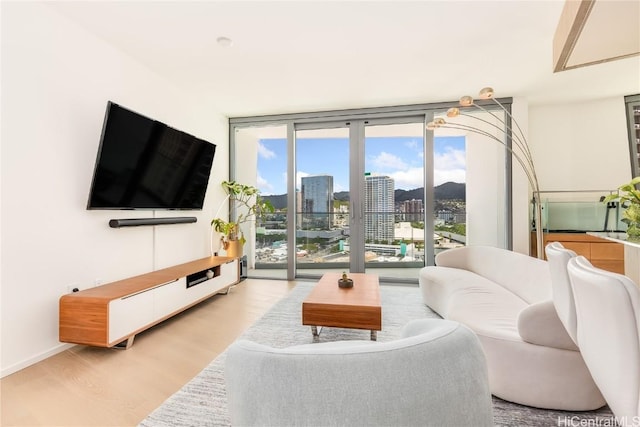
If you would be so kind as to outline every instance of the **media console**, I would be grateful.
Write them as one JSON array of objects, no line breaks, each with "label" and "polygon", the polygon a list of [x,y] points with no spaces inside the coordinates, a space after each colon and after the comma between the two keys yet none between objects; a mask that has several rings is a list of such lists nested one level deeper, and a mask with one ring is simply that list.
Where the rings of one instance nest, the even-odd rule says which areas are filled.
[{"label": "media console", "polygon": [[239,266],[238,259],[225,257],[209,257],[182,264],[62,296],[59,301],[59,340],[63,342],[105,347],[130,347],[136,334],[157,324],[216,294],[223,292],[239,282]]}]

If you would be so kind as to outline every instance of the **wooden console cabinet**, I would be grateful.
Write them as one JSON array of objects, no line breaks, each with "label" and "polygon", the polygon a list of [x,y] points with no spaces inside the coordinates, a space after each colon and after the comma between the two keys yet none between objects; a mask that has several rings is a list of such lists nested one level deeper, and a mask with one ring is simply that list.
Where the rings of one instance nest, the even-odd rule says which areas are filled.
[{"label": "wooden console cabinet", "polygon": [[216,294],[223,292],[239,282],[240,275],[238,258],[208,257],[202,259],[171,267],[62,296],[59,301],[59,340],[63,342],[105,347],[112,347],[126,343],[126,348],[130,347],[136,334],[155,325]]},{"label": "wooden console cabinet", "polygon": [[[621,274],[624,274],[625,269],[624,264],[624,248],[622,244],[611,242],[601,238],[589,235],[585,233],[544,233],[544,246],[555,241],[559,242],[566,248],[572,250],[578,254],[584,256],[596,267],[609,271]],[[536,256],[535,240],[533,240],[532,247],[532,256]],[[532,238],[535,239],[535,233]]]}]

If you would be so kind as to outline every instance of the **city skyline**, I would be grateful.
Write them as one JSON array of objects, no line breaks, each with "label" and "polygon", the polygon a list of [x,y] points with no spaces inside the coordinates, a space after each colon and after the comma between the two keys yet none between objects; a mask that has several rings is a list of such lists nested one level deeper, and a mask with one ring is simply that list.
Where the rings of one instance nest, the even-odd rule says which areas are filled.
[{"label": "city skyline", "polygon": [[[367,137],[365,143],[365,171],[377,175],[386,175],[394,180],[398,189],[410,190],[424,186],[422,137]],[[349,191],[349,142],[347,137],[342,138],[302,138],[297,140],[296,151],[297,155],[296,162],[297,167],[296,188],[301,189],[301,177],[319,175],[332,175],[334,179],[334,192]],[[267,138],[259,140],[257,165],[258,173],[257,185],[263,195],[286,194],[286,170],[287,142],[285,138]],[[465,138],[461,136],[455,137],[435,137],[434,142],[434,181],[436,186],[446,182],[464,183],[466,171],[465,146]]]}]

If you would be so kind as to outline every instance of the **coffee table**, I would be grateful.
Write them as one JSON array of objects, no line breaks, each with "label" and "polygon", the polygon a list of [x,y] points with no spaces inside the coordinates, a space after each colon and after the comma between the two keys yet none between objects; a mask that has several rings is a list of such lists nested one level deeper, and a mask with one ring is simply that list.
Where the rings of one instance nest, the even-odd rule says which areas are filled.
[{"label": "coffee table", "polygon": [[342,277],[342,273],[325,273],[314,288],[302,303],[302,324],[311,326],[313,341],[318,343],[321,326],[371,330],[371,340],[377,340],[377,331],[381,330],[381,307],[378,276],[373,274],[357,273],[350,273],[349,278],[353,279],[354,284],[352,288],[340,288],[337,281]]}]

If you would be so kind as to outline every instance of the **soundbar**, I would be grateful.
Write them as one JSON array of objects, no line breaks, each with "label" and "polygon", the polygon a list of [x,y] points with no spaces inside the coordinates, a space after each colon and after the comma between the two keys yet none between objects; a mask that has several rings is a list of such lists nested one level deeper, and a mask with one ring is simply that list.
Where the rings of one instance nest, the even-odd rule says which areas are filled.
[{"label": "soundbar", "polygon": [[168,217],[164,218],[144,218],[122,219],[111,219],[109,222],[109,227],[114,228],[138,226],[159,225],[170,224],[195,223],[198,219],[195,217]]}]

